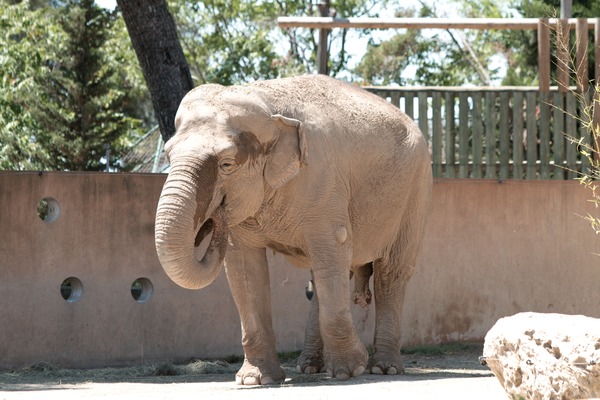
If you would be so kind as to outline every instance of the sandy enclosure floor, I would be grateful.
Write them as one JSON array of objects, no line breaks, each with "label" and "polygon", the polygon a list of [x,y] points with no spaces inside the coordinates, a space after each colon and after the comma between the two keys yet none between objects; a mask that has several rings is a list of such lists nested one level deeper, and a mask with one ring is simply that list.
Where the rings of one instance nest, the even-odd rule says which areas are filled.
[{"label": "sandy enclosure floor", "polygon": [[481,354],[481,346],[471,346],[465,349],[436,354],[405,354],[406,373],[398,376],[365,375],[342,382],[328,378],[325,374],[305,375],[295,373],[295,362],[283,363],[287,376],[286,383],[263,387],[243,387],[235,385],[234,374],[241,364],[209,363],[203,374],[196,368],[181,369],[171,366],[151,366],[144,368],[122,368],[80,371],[54,369],[49,366],[39,365],[31,370],[12,372],[0,372],[0,399],[90,399],[103,398],[174,399],[179,398],[212,399],[248,399],[285,398],[338,399],[392,398],[418,400],[441,399],[473,399],[504,400],[508,397],[488,368],[480,365],[478,359]]}]

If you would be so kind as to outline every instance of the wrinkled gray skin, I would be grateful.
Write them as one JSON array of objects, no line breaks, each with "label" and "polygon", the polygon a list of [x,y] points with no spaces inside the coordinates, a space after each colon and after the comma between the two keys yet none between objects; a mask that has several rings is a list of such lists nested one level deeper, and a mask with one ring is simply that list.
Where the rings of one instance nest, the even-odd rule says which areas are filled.
[{"label": "wrinkled gray skin", "polygon": [[[278,362],[271,318],[271,305],[266,248],[283,253],[293,265],[311,270],[316,290],[306,331],[305,347],[298,362],[298,370],[307,374],[327,370],[331,376],[344,380],[363,373],[396,374],[403,371],[400,349],[400,323],[406,285],[411,277],[422,238],[432,183],[429,153],[422,135],[413,121],[389,103],[360,89],[323,76],[304,76],[231,87],[204,85],[189,92],[180,105],[175,122],[177,133],[164,147],[172,165],[158,204],[155,237],[159,259],[170,278],[183,287],[197,289],[207,286],[216,278],[224,261],[229,284],[240,315],[245,360],[236,377],[237,383],[247,385],[266,384],[283,380],[285,376]],[[348,276],[354,273],[354,302],[364,306],[370,303],[369,278],[373,274],[376,317],[373,357],[370,362],[364,345],[360,342],[351,319]],[[211,244],[198,261],[195,248],[206,237]]]}]

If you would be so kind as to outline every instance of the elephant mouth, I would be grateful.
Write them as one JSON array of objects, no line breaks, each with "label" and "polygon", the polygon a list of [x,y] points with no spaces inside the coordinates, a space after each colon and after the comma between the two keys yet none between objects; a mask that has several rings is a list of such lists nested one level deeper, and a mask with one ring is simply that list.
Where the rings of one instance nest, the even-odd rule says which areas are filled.
[{"label": "elephant mouth", "polygon": [[204,239],[210,234],[214,231],[215,223],[213,219],[214,218],[208,218],[203,224],[200,228],[196,236],[194,243],[194,247],[198,248]]},{"label": "elephant mouth", "polygon": [[220,205],[213,213],[210,217],[206,219],[197,232],[194,242],[195,254],[199,260],[202,258],[214,249],[213,245],[225,242],[228,234],[227,224],[223,204]]},{"label": "elephant mouth", "polygon": [[198,248],[207,236],[214,232],[216,226],[220,227],[218,228],[226,227],[225,220],[225,196],[223,196],[215,210],[212,213],[203,223],[200,227],[196,235],[194,242],[194,247]]}]

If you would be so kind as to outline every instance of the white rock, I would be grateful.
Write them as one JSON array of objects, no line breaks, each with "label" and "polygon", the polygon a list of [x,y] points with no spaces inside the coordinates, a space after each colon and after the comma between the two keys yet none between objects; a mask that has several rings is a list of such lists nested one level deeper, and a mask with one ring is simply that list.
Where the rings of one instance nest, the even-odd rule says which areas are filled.
[{"label": "white rock", "polygon": [[577,315],[521,313],[513,316],[500,319],[486,335],[482,361],[488,365],[511,399],[551,400],[555,399],[560,400],[600,398],[600,319]]}]

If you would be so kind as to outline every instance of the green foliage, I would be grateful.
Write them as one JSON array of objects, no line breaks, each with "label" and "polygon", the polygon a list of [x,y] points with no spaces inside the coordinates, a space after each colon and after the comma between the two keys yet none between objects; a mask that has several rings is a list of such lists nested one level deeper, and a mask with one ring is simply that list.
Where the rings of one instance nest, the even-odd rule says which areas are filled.
[{"label": "green foliage", "polygon": [[0,143],[0,169],[73,170],[99,170],[106,167],[99,162],[105,151],[105,146],[109,144],[115,157],[142,131],[139,119],[122,112],[133,98],[128,90],[135,86],[140,88],[139,81],[128,80],[130,74],[126,73],[124,53],[116,50],[117,37],[114,33],[116,15],[95,5],[93,0],[69,0],[54,7],[42,7],[32,11],[27,2],[5,7],[0,11],[0,57],[3,67],[0,71]]},{"label": "green foliage", "polygon": [[105,51],[104,54],[109,65],[116,66],[113,70],[115,75],[113,80],[117,82],[121,90],[126,93],[120,104],[121,110],[125,115],[142,121],[143,130],[146,132],[157,124],[153,108],[152,103],[143,73],[137,59],[135,52],[132,47],[128,32],[123,19],[119,14],[112,14],[113,18],[113,23],[111,31],[103,47]]},{"label": "green foliage", "polygon": [[[509,65],[506,76],[502,83],[504,85],[537,85],[537,65],[538,61],[537,52],[538,44],[536,30],[520,31],[503,31],[502,42],[508,55]],[[560,16],[560,0],[512,0],[511,7],[515,9],[518,14],[526,18],[552,18]],[[600,1],[585,0],[573,2],[573,18],[594,18],[600,15]],[[593,79],[594,67],[594,53],[591,48],[588,55],[590,79]],[[556,63],[555,53],[553,53],[551,65],[552,73],[556,74]],[[590,42],[593,42],[593,30],[590,30]]]},{"label": "green foliage", "polygon": [[181,41],[194,81],[199,84],[209,82],[228,84],[254,79],[275,77],[270,67],[270,63],[276,56],[271,44],[261,24],[260,17],[268,11],[266,4],[243,1],[207,0],[198,2],[182,1],[171,1],[170,7],[178,25]]},{"label": "green foliage", "polygon": [[[454,86],[466,84],[488,85],[498,72],[491,68],[492,58],[502,50],[498,45],[499,32],[491,30],[452,30],[427,32],[409,29],[401,31],[391,38],[377,43],[371,40],[365,55],[354,71],[357,76],[363,83],[374,84],[426,85],[431,86]],[[451,0],[461,17],[499,17],[503,16],[498,4],[489,0]],[[432,5],[422,1],[420,9],[400,9],[397,14],[402,17],[436,17],[440,16]],[[410,69],[411,74],[405,74],[406,69]]]},{"label": "green foliage", "polygon": [[[0,95],[0,169],[43,169],[97,170],[105,167],[100,162],[106,144],[110,145],[114,164],[121,151],[126,149],[140,133],[153,125],[153,111],[144,80],[122,19],[117,13],[98,8],[91,0],[0,0]],[[177,24],[182,45],[196,85],[211,82],[230,85],[254,80],[316,72],[318,30],[297,28],[286,30],[277,28],[277,16],[318,16],[317,2],[230,0],[169,0],[169,6]],[[348,29],[333,29],[329,36],[329,74],[368,84],[432,85],[447,86],[470,84],[485,85],[501,76],[491,68],[494,57],[504,56],[509,66],[502,83],[506,85],[532,85],[537,83],[537,37],[534,31],[460,30],[434,31],[402,30],[385,41],[370,40],[364,57],[353,71],[349,71]],[[526,17],[555,16],[561,0],[531,0],[504,2],[489,0],[448,0],[458,15],[465,17],[500,17],[516,13]],[[338,17],[375,17],[379,11],[402,4],[397,0],[331,0],[331,13]],[[442,17],[433,0],[420,0],[419,9],[399,9],[398,16]],[[586,0],[573,5],[574,16],[600,16],[600,2]],[[363,37],[371,34],[370,30],[356,30]]]},{"label": "green foliage", "polygon": [[36,118],[29,111],[29,104],[23,99],[26,95],[36,92],[35,76],[45,75],[47,69],[44,62],[53,56],[53,48],[57,47],[61,40],[60,31],[50,23],[46,14],[41,11],[30,12],[27,2],[15,5],[3,7],[0,13],[0,65],[0,134],[0,169],[37,169],[48,161],[49,156],[35,139],[35,135],[41,128]]},{"label": "green foliage", "polygon": [[[461,30],[433,31],[427,34],[421,30],[403,30],[390,39],[376,43],[371,40],[366,54],[354,71],[358,78],[368,84],[426,85],[431,86],[489,85],[491,81],[502,78],[501,85],[524,86],[537,85],[537,35],[535,30]],[[559,16],[560,0],[516,0],[509,2],[501,2],[490,0],[449,0],[458,16],[467,18],[476,17],[496,18],[517,15],[534,18]],[[397,12],[399,16],[441,17],[435,8],[436,2],[419,0],[421,6],[418,10],[410,9],[401,9]],[[600,1],[580,1],[573,5],[573,17],[595,17],[600,14]],[[494,57],[502,57],[508,66],[504,77],[500,76],[498,70],[492,68]],[[593,77],[594,54],[590,49],[588,53],[590,78]],[[557,64],[553,61],[552,68],[555,74]],[[406,74],[408,68],[412,73]]]},{"label": "green foliage", "polygon": [[[200,84],[209,82],[227,85],[261,79],[315,72],[318,40],[318,30],[310,29],[293,29],[282,31],[276,26],[277,16],[318,16],[317,6],[311,2],[286,1],[268,2],[258,2],[250,0],[204,0],[200,1],[178,0],[170,0],[169,5],[177,23],[182,45],[195,83]],[[338,29],[332,31],[329,37],[329,47],[336,49],[330,53],[329,66],[332,77],[347,70],[348,57],[346,48],[347,30]],[[338,17],[361,16],[374,16],[373,7],[379,3],[383,6],[388,3],[363,0],[339,0],[331,2],[331,7]]]},{"label": "green foliage", "polygon": [[414,59],[420,54],[425,51],[434,51],[434,46],[433,42],[423,42],[421,33],[417,30],[409,30],[405,33],[396,35],[390,39],[377,44],[372,40],[369,41],[368,50],[356,68],[354,72],[364,80],[362,82],[373,85],[389,85],[393,83],[397,83],[403,85],[409,82],[401,75]]},{"label": "green foliage", "polygon": [[60,60],[50,62],[51,74],[38,82],[42,90],[32,102],[35,106],[33,113],[43,125],[42,132],[36,137],[48,144],[46,147],[59,169],[74,170],[99,170],[104,168],[100,161],[105,145],[110,144],[117,152],[122,149],[121,137],[136,128],[136,123],[119,111],[122,102],[126,95],[117,78],[116,71],[120,66],[103,47],[107,41],[114,18],[109,12],[94,5],[93,0],[69,0],[56,17],[66,35],[60,55]]}]

